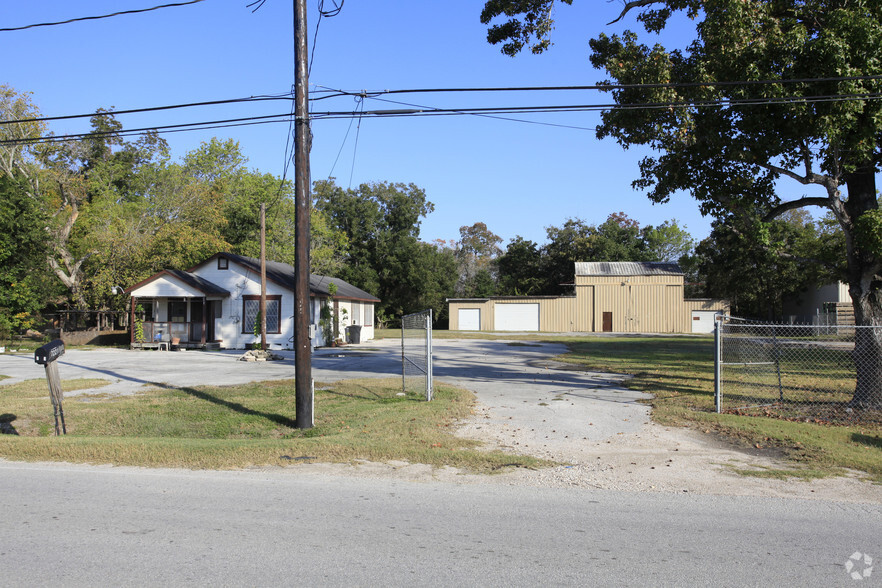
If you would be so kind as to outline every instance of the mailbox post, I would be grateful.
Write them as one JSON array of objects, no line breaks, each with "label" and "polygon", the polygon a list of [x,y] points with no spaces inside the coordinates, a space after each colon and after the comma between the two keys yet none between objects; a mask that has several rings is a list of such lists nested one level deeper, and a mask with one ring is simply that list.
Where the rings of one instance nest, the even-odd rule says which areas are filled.
[{"label": "mailbox post", "polygon": [[56,360],[65,353],[65,349],[63,341],[58,339],[41,347],[35,351],[35,362],[44,366],[49,387],[50,395],[54,410],[55,422],[55,435],[66,434],[66,428],[64,420],[63,407],[62,403],[63,399],[63,392],[61,388],[60,379]]}]

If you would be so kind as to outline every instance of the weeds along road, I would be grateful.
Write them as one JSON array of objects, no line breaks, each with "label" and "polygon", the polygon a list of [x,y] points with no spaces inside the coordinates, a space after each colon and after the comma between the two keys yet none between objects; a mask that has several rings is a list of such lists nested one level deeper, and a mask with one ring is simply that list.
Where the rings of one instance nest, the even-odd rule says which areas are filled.
[{"label": "weeds along road", "polygon": [[882,579],[872,575],[859,585],[849,574],[869,570],[862,557],[846,564],[854,553],[881,556],[882,506],[748,497],[722,497],[676,494],[431,483],[340,477],[289,470],[230,472],[183,471],[0,462],[0,574],[4,586],[281,585],[503,586],[520,585],[775,585],[830,586],[878,585]]}]

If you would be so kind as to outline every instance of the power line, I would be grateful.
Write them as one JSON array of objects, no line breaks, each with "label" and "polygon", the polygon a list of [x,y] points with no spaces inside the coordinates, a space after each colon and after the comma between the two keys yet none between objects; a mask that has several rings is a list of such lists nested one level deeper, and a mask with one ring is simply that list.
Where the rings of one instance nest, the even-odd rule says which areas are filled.
[{"label": "power line", "polygon": [[[353,154],[348,188],[351,188],[355,165],[361,126],[362,121],[363,117],[359,115],[358,119],[358,123],[356,129],[356,133],[353,150]],[[362,112],[364,108],[364,102],[363,99],[360,105],[359,105]]]},{"label": "power line", "polygon": [[[373,91],[369,92],[365,90],[355,92],[315,85],[327,92],[325,96],[310,98],[311,102],[346,96],[370,98],[377,98],[383,95],[418,93],[470,93],[493,92],[530,92],[541,91],[546,92],[592,90],[637,89],[650,89],[725,85],[729,86],[744,85],[787,83],[812,83],[872,80],[882,80],[882,75],[875,76],[857,76],[830,78],[808,78],[788,80],[776,80],[675,84],[590,85],[506,87],[452,88],[425,88]],[[7,121],[0,120],[0,125],[30,122],[44,122],[101,116],[121,115],[204,106],[220,105],[241,102],[281,100],[292,100],[289,93],[282,93],[221,100],[187,103],[94,113],[22,119]],[[775,99],[798,101],[814,99],[818,97],[789,96]],[[859,94],[840,95],[858,97],[865,95]],[[615,105],[602,105],[605,109]],[[773,99],[755,99],[760,101]]]},{"label": "power line", "polygon": [[[355,116],[350,119],[349,125],[345,134],[340,148],[328,175],[329,180],[332,177],[337,164],[344,149],[350,132],[353,124],[355,120]],[[357,110],[363,106],[363,97],[357,97]]]},{"label": "power line", "polygon": [[133,109],[107,111],[84,114],[68,115],[10,120],[0,120],[0,125],[33,122],[43,122],[89,118],[97,116],[110,116],[150,112],[205,106],[219,105],[237,103],[265,101],[294,100],[287,94],[278,94],[276,95],[263,95],[239,98],[177,104]]},{"label": "power line", "polygon": [[359,113],[348,111],[311,112],[312,118],[345,118],[356,116],[389,117],[471,114],[491,113],[508,114],[570,112],[587,112],[620,109],[653,109],[761,106],[796,104],[812,104],[830,102],[874,100],[881,98],[882,93],[844,95],[827,95],[807,97],[789,97],[770,99],[753,99],[714,101],[646,103],[622,104],[615,103],[493,107],[447,108],[423,107],[404,109],[372,110]]},{"label": "power line", "polygon": [[[473,116],[483,118],[528,124],[532,124],[536,125],[587,131],[596,131],[598,127],[588,127],[545,122],[546,121],[539,121],[502,116],[490,114],[470,113]],[[374,97],[373,99],[380,102],[384,102],[412,107],[416,109],[425,110],[434,110],[435,107],[428,106]]]},{"label": "power line", "polygon": [[474,93],[487,92],[584,91],[588,90],[605,91],[624,89],[663,89],[742,86],[786,84],[799,84],[882,80],[882,75],[868,75],[819,78],[807,78],[756,80],[700,82],[633,84],[609,84],[605,83],[589,85],[491,87],[420,88],[372,91],[349,92],[316,85],[328,91],[328,95],[312,99],[316,101],[347,95],[366,95],[373,97],[389,94],[418,93]]},{"label": "power line", "polygon": [[79,17],[57,22],[49,22],[39,23],[18,27],[0,28],[0,32],[7,32],[24,30],[39,27],[63,25],[78,22],[103,19],[123,15],[142,13],[167,8],[178,7],[195,4],[205,0],[190,0],[188,1],[161,5],[143,9],[136,9],[95,16]]},{"label": "power line", "polygon": [[[328,119],[373,117],[438,116],[467,115],[489,116],[505,114],[535,114],[613,110],[709,108],[812,104],[833,102],[875,100],[882,98],[882,93],[826,95],[806,97],[791,97],[711,101],[673,102],[619,104],[615,103],[593,104],[510,106],[451,108],[422,107],[380,110],[333,111],[309,113],[312,119]],[[119,132],[91,132],[23,139],[1,140],[0,145],[57,142],[91,137],[114,136],[125,136],[149,132],[178,132],[182,130],[202,130],[240,125],[235,123],[284,122],[291,120],[290,113],[176,124],[127,130]]]},{"label": "power line", "polygon": [[62,135],[52,135],[30,138],[0,140],[0,145],[10,145],[48,143],[54,143],[93,137],[97,138],[115,136],[123,137],[152,132],[159,132],[163,133],[174,132],[204,130],[237,126],[246,126],[250,124],[264,124],[276,122],[288,122],[291,113],[281,113],[281,114],[236,118],[230,119],[148,127],[133,129],[126,129],[119,131],[74,133]]}]

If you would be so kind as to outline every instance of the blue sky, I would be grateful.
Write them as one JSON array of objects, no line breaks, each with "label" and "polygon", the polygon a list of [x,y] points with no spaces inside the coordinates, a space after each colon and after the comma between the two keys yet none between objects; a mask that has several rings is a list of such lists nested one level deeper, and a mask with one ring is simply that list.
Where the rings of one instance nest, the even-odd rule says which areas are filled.
[{"label": "blue sky", "polygon": [[[347,120],[318,120],[313,123],[312,179],[334,176],[343,187],[371,181],[411,182],[423,188],[436,210],[423,221],[421,239],[458,239],[459,227],[481,221],[507,242],[517,235],[545,243],[545,228],[577,216],[590,223],[602,223],[610,213],[621,211],[645,225],[676,218],[697,240],[708,235],[710,220],[700,216],[696,202],[684,193],[665,205],[655,205],[630,186],[645,150],[624,150],[611,140],[597,141],[594,132],[472,116],[363,119],[358,129]],[[245,6],[251,0],[208,0],[194,5],[94,21],[0,33],[0,53],[6,57],[0,82],[31,93],[44,116],[89,113],[100,107],[122,109],[289,92],[293,81],[292,0],[269,0],[255,13]],[[347,1],[338,17],[321,20],[309,84],[352,91],[415,88],[574,85],[597,83],[605,76],[590,67],[588,40],[602,31],[613,33],[638,26],[632,20],[609,27],[621,4],[586,0],[558,8],[553,48],[541,57],[526,53],[511,59],[486,42],[486,29],[478,20],[483,1]],[[254,169],[281,175],[288,124],[273,124],[164,135],[177,158],[213,136],[236,139]],[[149,7],[162,0],[73,1],[34,0],[5,4],[0,26],[9,27]],[[577,93],[493,95],[409,95],[392,98],[433,107],[450,107],[609,102],[608,95]],[[120,116],[126,128],[288,112],[288,103],[274,102]],[[523,120],[591,128],[599,122],[597,112],[514,116]],[[355,110],[356,102],[349,97],[316,103],[313,110]],[[87,121],[61,121],[50,125],[56,135],[87,130]],[[316,24],[316,0],[310,0],[309,44],[311,48]],[[671,37],[664,41],[685,43],[689,30],[683,27]],[[398,106],[367,100],[365,109],[384,109]]]}]

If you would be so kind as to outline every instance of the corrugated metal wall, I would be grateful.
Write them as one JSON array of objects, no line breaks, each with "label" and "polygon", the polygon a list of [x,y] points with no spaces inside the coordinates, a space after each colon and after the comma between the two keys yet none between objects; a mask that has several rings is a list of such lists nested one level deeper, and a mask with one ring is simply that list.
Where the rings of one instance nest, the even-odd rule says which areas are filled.
[{"label": "corrugated metal wall", "polygon": [[579,320],[580,330],[588,332],[598,332],[603,330],[603,313],[612,313],[612,332],[682,332],[684,322],[682,301],[683,276],[650,275],[646,276],[576,276],[580,315]]},{"label": "corrugated metal wall", "polygon": [[450,330],[460,330],[459,319],[459,309],[479,309],[481,313],[480,322],[482,331],[495,331],[495,306],[501,304],[539,304],[540,315],[539,320],[540,331],[549,332],[568,332],[577,330],[576,321],[577,312],[576,297],[514,297],[503,299],[449,300]]},{"label": "corrugated metal wall", "polygon": [[681,333],[691,332],[691,310],[719,310],[727,313],[730,307],[726,301],[704,299],[683,300],[684,284],[683,276],[671,275],[650,275],[646,276],[576,276],[576,297],[519,297],[449,301],[450,330],[459,330],[458,311],[463,308],[478,308],[481,312],[481,331],[495,331],[494,318],[496,304],[538,303],[540,307],[540,332],[599,332],[603,330],[603,313],[612,313],[612,332]]}]

